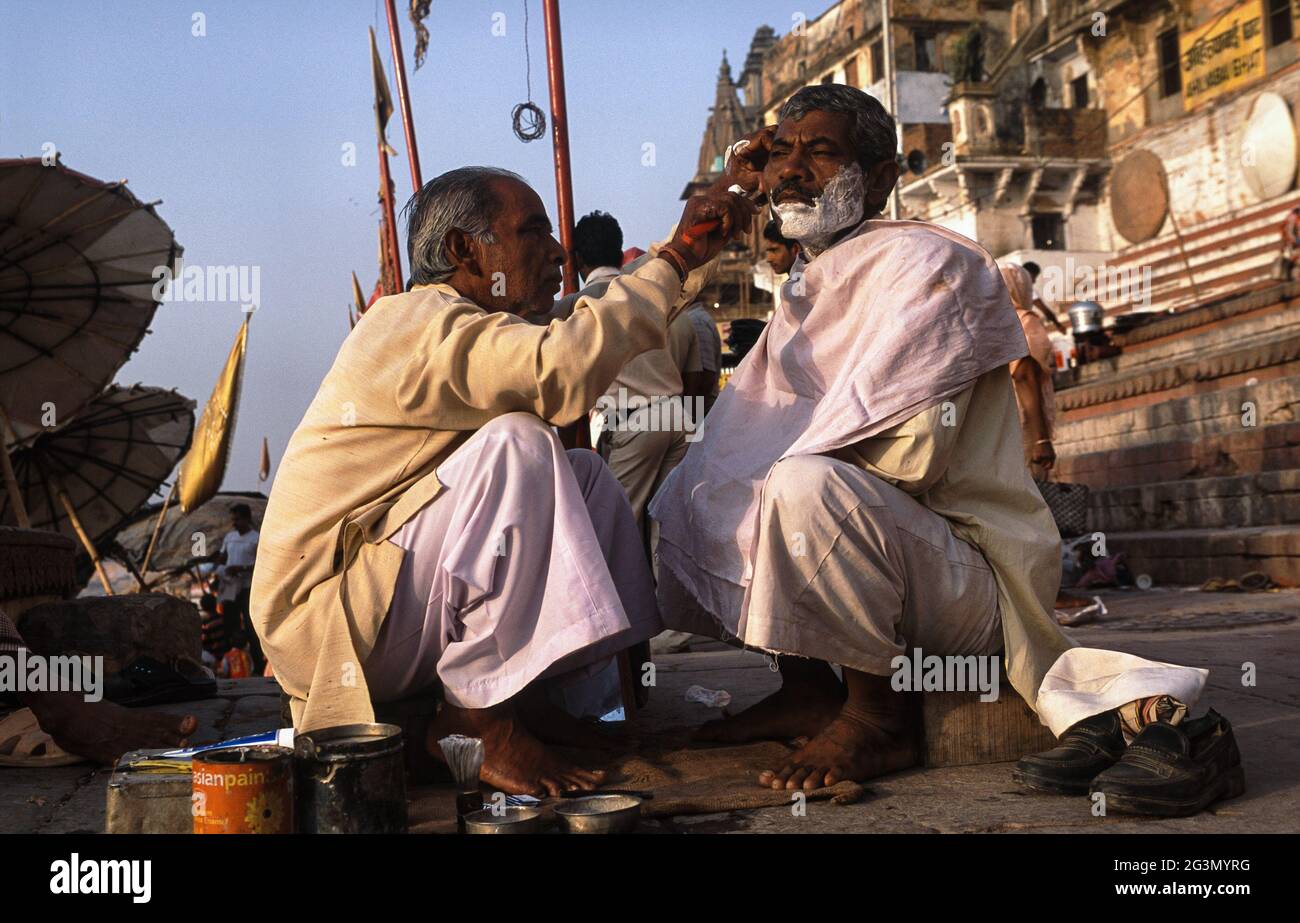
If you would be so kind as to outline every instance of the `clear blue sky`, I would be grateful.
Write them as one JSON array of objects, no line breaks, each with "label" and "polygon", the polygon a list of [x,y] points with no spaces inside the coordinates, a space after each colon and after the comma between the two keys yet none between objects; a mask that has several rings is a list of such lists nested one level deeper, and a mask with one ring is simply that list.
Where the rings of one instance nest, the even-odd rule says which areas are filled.
[{"label": "clear blue sky", "polygon": [[[263,304],[253,321],[235,445],[224,487],[255,490],[261,439],[267,435],[276,461],[348,331],[346,313],[353,269],[369,294],[376,275],[377,174],[367,26],[375,25],[390,83],[393,79],[382,6],[374,0],[112,0],[3,0],[0,4],[0,157],[38,156],[45,141],[55,143],[66,165],[101,179],[125,178],[141,200],[163,199],[159,210],[185,248],[186,263],[259,265]],[[738,74],[755,27],[767,22],[784,35],[799,6],[778,0],[663,0],[561,0],[577,215],[599,207],[618,216],[630,246],[662,235],[680,213],[679,193],[692,174],[723,48]],[[512,168],[534,184],[555,217],[551,136],[525,146],[510,131],[510,109],[525,98],[523,0],[435,0],[430,20],[431,46],[424,68],[411,70],[414,35],[398,0],[424,177],[473,162]],[[238,305],[177,303],[160,306],[151,333],[117,379],[174,388],[204,403],[242,318]],[[529,0],[533,98],[549,113],[540,2]],[[389,125],[389,142],[403,154],[390,162],[401,202],[412,192],[399,114]],[[206,37],[191,35],[194,11],[206,15]],[[357,165],[342,165],[343,143],[357,145]],[[491,34],[495,12],[505,13],[506,36]],[[642,165],[644,143],[655,144],[656,165]],[[802,9],[810,20],[830,5],[818,0]]]}]

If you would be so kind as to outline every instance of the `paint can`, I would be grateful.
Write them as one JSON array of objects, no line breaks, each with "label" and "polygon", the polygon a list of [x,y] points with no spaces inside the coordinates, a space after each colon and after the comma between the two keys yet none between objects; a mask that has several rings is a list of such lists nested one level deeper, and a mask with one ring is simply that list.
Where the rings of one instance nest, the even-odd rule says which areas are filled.
[{"label": "paint can", "polygon": [[408,821],[402,735],[399,726],[388,724],[353,724],[304,732],[296,735],[294,751],[298,828],[303,833],[405,833]]},{"label": "paint can", "polygon": [[293,753],[288,748],[272,746],[245,746],[206,751],[194,755],[192,762],[192,796],[193,834],[271,834],[294,832]]}]

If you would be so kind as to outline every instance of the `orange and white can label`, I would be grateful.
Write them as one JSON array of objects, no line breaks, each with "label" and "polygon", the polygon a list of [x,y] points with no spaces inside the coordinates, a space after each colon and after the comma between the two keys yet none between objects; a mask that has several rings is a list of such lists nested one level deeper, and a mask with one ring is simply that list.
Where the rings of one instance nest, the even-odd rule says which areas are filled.
[{"label": "orange and white can label", "polygon": [[293,771],[292,752],[284,747],[262,746],[206,751],[195,755],[192,762],[192,799],[193,833],[198,834],[277,834],[293,832]]}]

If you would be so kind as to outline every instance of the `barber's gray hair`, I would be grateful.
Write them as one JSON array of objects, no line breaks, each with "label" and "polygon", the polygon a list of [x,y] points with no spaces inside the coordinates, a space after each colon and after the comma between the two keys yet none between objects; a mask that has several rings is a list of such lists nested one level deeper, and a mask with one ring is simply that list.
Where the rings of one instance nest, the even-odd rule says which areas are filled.
[{"label": "barber's gray hair", "polygon": [[851,115],[850,141],[857,152],[859,164],[864,168],[882,161],[894,160],[896,156],[897,140],[895,121],[876,98],[851,86],[839,84],[821,84],[805,87],[794,94],[780,110],[779,119],[799,119],[812,111],[842,112]]},{"label": "barber's gray hair", "polygon": [[453,275],[456,267],[449,261],[445,240],[448,232],[455,228],[481,242],[495,243],[489,227],[502,205],[490,186],[494,179],[507,178],[525,182],[518,174],[500,168],[471,166],[451,170],[426,183],[408,202],[402,211],[407,223],[408,257],[411,285],[430,284],[445,281]]}]

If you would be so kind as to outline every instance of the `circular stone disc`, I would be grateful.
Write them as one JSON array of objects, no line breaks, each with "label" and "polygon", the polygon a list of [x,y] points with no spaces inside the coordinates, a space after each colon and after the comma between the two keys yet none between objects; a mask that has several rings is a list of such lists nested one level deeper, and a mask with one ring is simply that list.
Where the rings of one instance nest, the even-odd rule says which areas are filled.
[{"label": "circular stone disc", "polygon": [[1243,179],[1257,200],[1262,200],[1279,196],[1291,189],[1295,178],[1297,165],[1297,144],[1294,124],[1287,102],[1279,95],[1272,92],[1260,93],[1253,103],[1248,120],[1240,139],[1239,162]]},{"label": "circular stone disc", "polygon": [[1148,240],[1158,234],[1168,212],[1168,196],[1165,170],[1159,157],[1147,150],[1135,150],[1126,156],[1116,167],[1110,177],[1109,196],[1112,219],[1117,230],[1129,242],[1135,244]]}]

